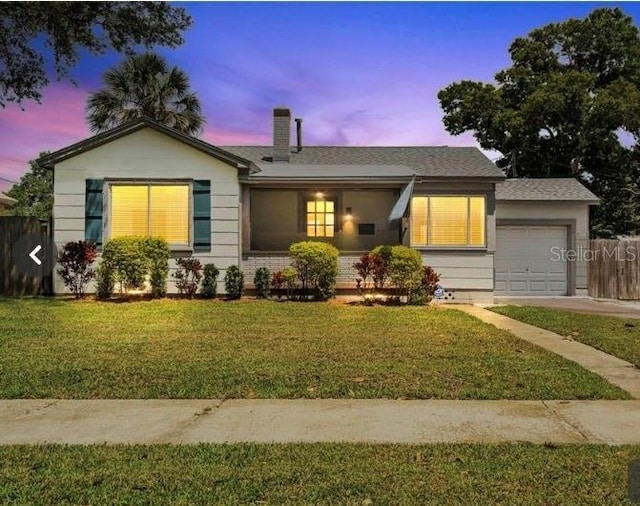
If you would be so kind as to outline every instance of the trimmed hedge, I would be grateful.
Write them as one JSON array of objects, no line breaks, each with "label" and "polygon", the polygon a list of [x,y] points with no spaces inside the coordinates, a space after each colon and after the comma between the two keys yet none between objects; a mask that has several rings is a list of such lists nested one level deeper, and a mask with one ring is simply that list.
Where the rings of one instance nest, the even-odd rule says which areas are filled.
[{"label": "trimmed hedge", "polygon": [[326,300],[334,295],[339,266],[338,261],[339,252],[335,247],[327,243],[315,241],[302,241],[291,245],[289,251],[293,266],[297,271],[301,284],[302,296],[306,298],[310,293],[317,300]]},{"label": "trimmed hedge", "polygon": [[237,265],[231,265],[226,271],[224,280],[225,284],[225,290],[229,299],[240,299],[244,292],[244,274]]},{"label": "trimmed hedge", "polygon": [[217,281],[219,274],[219,269],[213,263],[209,263],[204,265],[204,276],[202,284],[202,288],[201,292],[204,298],[215,298],[217,293]]},{"label": "trimmed hedge", "polygon": [[256,269],[254,279],[253,281],[257,298],[268,298],[270,293],[270,281],[271,275],[269,269],[266,267],[261,267]]},{"label": "trimmed hedge", "polygon": [[167,277],[169,270],[168,262],[170,255],[169,247],[166,241],[160,237],[130,236],[110,239],[105,243],[99,268],[98,295],[103,298],[109,297],[116,283],[120,285],[120,293],[132,290],[140,290],[144,289],[148,278],[151,295],[155,297],[165,296],[167,291]]}]

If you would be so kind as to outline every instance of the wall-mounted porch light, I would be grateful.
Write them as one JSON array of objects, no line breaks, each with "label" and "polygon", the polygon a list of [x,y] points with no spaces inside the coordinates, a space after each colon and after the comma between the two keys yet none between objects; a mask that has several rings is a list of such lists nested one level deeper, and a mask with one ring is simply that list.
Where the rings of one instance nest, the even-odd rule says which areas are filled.
[{"label": "wall-mounted porch light", "polygon": [[353,217],[352,212],[352,208],[350,207],[346,207],[346,212],[344,218],[344,219],[349,221],[352,220]]}]

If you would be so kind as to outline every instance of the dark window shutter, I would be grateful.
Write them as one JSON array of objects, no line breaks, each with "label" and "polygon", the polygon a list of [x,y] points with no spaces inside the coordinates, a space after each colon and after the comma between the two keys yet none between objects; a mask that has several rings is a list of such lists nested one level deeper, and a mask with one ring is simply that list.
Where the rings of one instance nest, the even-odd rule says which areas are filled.
[{"label": "dark window shutter", "polygon": [[194,245],[194,251],[207,252],[211,252],[211,185],[210,180],[195,180],[193,183],[193,223]]},{"label": "dark window shutter", "polygon": [[85,204],[85,240],[94,242],[98,246],[102,246],[103,196],[103,179],[86,179]]}]

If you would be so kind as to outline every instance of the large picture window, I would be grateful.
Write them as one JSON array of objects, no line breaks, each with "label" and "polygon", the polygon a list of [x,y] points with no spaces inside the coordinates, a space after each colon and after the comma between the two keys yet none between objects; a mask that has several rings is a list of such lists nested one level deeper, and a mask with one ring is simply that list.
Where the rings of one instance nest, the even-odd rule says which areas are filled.
[{"label": "large picture window", "polygon": [[190,242],[190,186],[186,184],[112,184],[110,188],[110,237],[141,235],[157,236],[162,237],[172,246],[188,246]]},{"label": "large picture window", "polygon": [[334,237],[335,227],[335,205],[334,201],[326,200],[312,200],[307,202],[306,215],[307,237]]},{"label": "large picture window", "polygon": [[486,212],[485,197],[481,196],[413,196],[411,203],[411,246],[426,246],[463,247],[467,246],[480,247],[486,245]]}]

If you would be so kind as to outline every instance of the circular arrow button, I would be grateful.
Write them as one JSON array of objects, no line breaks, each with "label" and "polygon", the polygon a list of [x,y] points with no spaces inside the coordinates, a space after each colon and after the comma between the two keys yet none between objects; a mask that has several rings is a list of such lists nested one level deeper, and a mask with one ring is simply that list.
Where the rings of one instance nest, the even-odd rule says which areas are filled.
[{"label": "circular arrow button", "polygon": [[19,240],[14,243],[12,250],[12,259],[14,264],[21,273],[28,276],[39,277],[48,275],[52,272],[56,262],[57,253],[57,249],[54,242],[44,233],[33,233],[22,236]]}]

